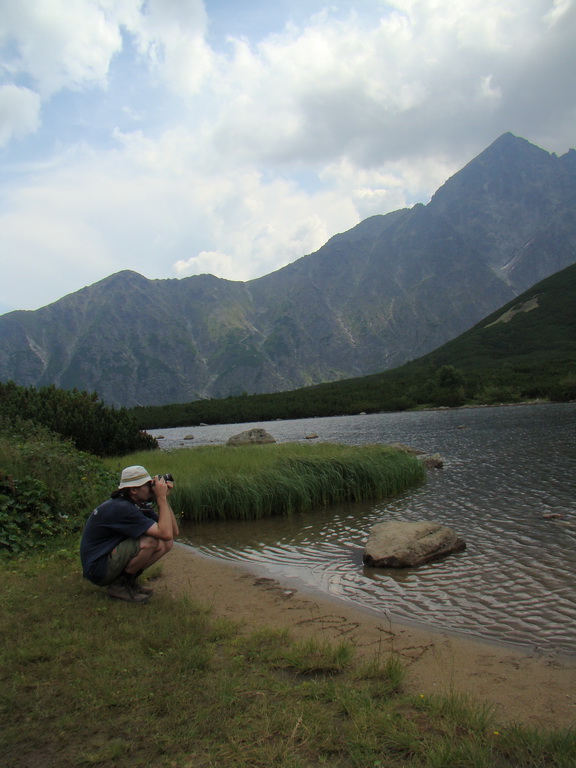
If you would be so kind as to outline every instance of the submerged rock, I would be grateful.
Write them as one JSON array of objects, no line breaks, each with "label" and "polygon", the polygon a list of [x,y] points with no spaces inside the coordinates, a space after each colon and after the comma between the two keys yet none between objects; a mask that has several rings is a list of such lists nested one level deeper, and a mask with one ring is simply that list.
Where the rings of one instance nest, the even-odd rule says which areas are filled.
[{"label": "submerged rock", "polygon": [[413,522],[404,522],[392,521],[377,524],[372,527],[363,558],[365,565],[372,567],[399,568],[417,567],[433,560],[466,549],[466,542],[457,536],[454,530],[446,526],[431,521]]},{"label": "submerged rock", "polygon": [[396,443],[390,443],[389,447],[402,452],[414,455],[422,455],[426,452],[401,443]]},{"label": "submerged rock", "polygon": [[422,456],[423,465],[428,469],[439,469],[443,468],[444,464],[443,459],[440,454],[437,453],[423,457]]}]

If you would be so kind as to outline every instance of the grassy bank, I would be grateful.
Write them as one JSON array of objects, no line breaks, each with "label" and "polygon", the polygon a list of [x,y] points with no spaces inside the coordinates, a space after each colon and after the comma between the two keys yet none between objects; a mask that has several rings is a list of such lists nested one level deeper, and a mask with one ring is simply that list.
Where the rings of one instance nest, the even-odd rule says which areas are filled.
[{"label": "grassy bank", "polygon": [[576,765],[576,736],[566,731],[543,732],[496,722],[490,708],[460,696],[413,696],[402,693],[403,669],[395,655],[375,655],[370,661],[356,659],[353,647],[343,642],[295,641],[282,631],[247,633],[228,621],[223,622],[192,601],[158,597],[144,608],[109,601],[101,591],[82,581],[75,552],[62,550],[51,555],[8,561],[0,565],[3,588],[0,592],[0,764],[5,768],[96,766],[100,768],[205,768],[226,765],[232,768],[299,768],[321,766],[343,768],[565,768]]},{"label": "grassy bank", "polygon": [[176,482],[171,499],[174,509],[186,519],[196,521],[215,519],[252,519],[304,511],[338,502],[385,498],[395,495],[424,481],[425,471],[421,463],[413,456],[387,446],[350,446],[326,443],[316,444],[286,443],[265,445],[203,447],[166,452],[140,453],[114,460],[106,460],[107,466],[118,473],[126,464],[143,464],[153,474],[172,473]]},{"label": "grassy bank", "polygon": [[78,450],[42,425],[20,420],[10,421],[0,417],[0,556],[32,549],[39,549],[52,544],[59,537],[65,538],[81,528],[90,510],[107,496],[117,482],[116,476],[109,472],[97,457]]},{"label": "grassy bank", "polygon": [[146,451],[118,458],[101,459],[81,451],[44,427],[27,421],[0,420],[0,556],[40,549],[80,531],[94,506],[106,499],[117,484],[121,469],[131,464],[143,464],[154,474],[172,473],[177,481],[171,499],[176,513],[191,521],[214,519],[246,519],[304,511],[341,501],[384,498],[423,482],[426,472],[414,457],[385,446],[354,447],[342,445],[294,443],[232,447],[219,446],[172,451]]}]

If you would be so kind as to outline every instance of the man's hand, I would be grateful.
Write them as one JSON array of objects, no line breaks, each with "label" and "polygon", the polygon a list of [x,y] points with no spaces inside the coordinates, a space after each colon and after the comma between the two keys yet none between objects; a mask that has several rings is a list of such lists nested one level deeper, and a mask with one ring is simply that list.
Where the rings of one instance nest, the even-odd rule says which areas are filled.
[{"label": "man's hand", "polygon": [[162,476],[157,476],[153,478],[152,487],[152,491],[156,499],[157,500],[162,499],[166,499],[173,485],[172,483],[167,483]]},{"label": "man's hand", "polygon": [[168,500],[168,496],[173,486],[173,482],[165,480],[163,476],[155,476],[152,482],[152,492],[155,498],[158,512],[158,522],[153,524],[147,531],[148,535],[166,540],[173,539],[179,535],[179,528],[173,511]]}]

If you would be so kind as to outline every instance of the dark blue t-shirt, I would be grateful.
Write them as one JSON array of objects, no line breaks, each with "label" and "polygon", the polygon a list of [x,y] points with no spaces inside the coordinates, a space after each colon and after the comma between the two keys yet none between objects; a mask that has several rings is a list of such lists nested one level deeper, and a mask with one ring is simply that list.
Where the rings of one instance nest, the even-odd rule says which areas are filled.
[{"label": "dark blue t-shirt", "polygon": [[127,538],[139,538],[159,519],[152,509],[142,509],[129,500],[118,498],[107,500],[93,511],[88,519],[83,532],[80,548],[80,555],[83,567],[83,576],[98,585],[105,577],[107,566],[107,556],[118,544]]}]

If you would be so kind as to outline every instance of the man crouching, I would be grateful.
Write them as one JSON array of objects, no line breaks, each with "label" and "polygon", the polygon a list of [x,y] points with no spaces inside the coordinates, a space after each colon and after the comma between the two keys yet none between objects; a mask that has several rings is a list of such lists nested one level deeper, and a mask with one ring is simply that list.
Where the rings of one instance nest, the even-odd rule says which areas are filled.
[{"label": "man crouching", "polygon": [[[143,466],[130,466],[122,471],[120,483],[109,499],[96,508],[88,519],[83,532],[80,549],[84,577],[99,586],[107,586],[107,592],[110,597],[134,603],[147,603],[153,590],[140,584],[137,579],[144,571],[169,552],[179,531],[175,517],[168,500],[168,495],[173,485],[161,476],[151,477]],[[157,512],[151,508],[154,500]]]}]

